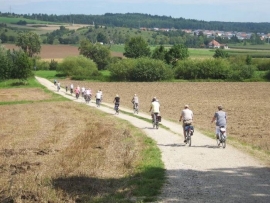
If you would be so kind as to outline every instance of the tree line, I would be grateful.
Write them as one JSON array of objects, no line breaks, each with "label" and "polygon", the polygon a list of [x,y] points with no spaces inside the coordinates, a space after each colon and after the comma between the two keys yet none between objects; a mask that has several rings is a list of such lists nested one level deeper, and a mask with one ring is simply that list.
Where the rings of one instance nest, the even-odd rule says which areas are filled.
[{"label": "tree line", "polygon": [[[259,23],[247,22],[232,22],[210,21],[197,20],[193,19],[178,18],[174,18],[170,16],[162,16],[146,14],[134,13],[119,14],[107,13],[103,15],[94,15],[72,14],[67,15],[43,14],[19,14],[12,13],[12,16],[23,17],[29,19],[61,23],[71,23],[75,22],[77,24],[95,24],[109,26],[135,28],[145,27],[150,28],[164,28],[187,29],[199,29],[210,30],[231,31],[259,33],[270,33],[270,23],[266,22]],[[0,13],[1,16],[10,16],[10,13]]]}]

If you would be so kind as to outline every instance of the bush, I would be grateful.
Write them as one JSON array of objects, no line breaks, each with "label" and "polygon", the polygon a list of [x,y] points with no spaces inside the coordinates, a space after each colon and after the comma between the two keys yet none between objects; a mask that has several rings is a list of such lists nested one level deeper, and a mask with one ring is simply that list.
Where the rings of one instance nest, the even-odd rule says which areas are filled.
[{"label": "bush", "polygon": [[53,60],[52,59],[49,65],[49,70],[56,70],[58,65],[58,62]]},{"label": "bush", "polygon": [[256,68],[255,66],[251,65],[244,65],[240,66],[232,64],[232,71],[233,69],[231,76],[228,78],[231,80],[238,81],[242,81],[247,79],[251,79],[253,76],[255,72]]},{"label": "bush", "polygon": [[269,82],[270,80],[270,70],[266,72],[268,73],[265,74],[265,80],[266,78]]},{"label": "bush", "polygon": [[50,69],[50,65],[49,62],[45,61],[37,60],[36,63],[36,70],[49,70]]},{"label": "bush", "polygon": [[221,59],[208,59],[201,61],[189,60],[179,61],[176,63],[175,70],[174,74],[176,79],[188,79],[186,80],[195,79],[193,80],[202,79],[221,79],[223,80],[227,78],[231,73],[230,64],[227,60]]},{"label": "bush", "polygon": [[111,78],[112,80],[121,81],[146,81],[148,82],[165,80],[172,79],[173,77],[173,73],[169,66],[162,61],[149,58],[139,58],[137,59],[126,59],[119,61],[116,63],[110,65],[109,69],[111,72]]},{"label": "bush", "polygon": [[262,71],[266,71],[270,70],[270,60],[265,60],[267,59],[263,60],[260,60],[257,65],[257,70]]},{"label": "bush", "polygon": [[112,63],[110,64],[108,69],[110,70],[111,74],[111,80],[118,81],[130,81],[131,70],[135,67],[135,64],[136,60],[134,59],[123,59],[125,60],[120,60],[114,63]]},{"label": "bush", "polygon": [[130,77],[131,81],[141,81],[139,82],[145,81],[150,82],[157,81],[168,80],[173,78],[173,72],[168,65],[164,62],[160,60],[157,60],[149,58],[140,58],[136,60],[136,64],[134,68],[132,70],[131,68],[131,73]]},{"label": "bush", "polygon": [[99,73],[97,67],[97,65],[91,60],[83,56],[77,56],[73,57],[69,57],[65,58],[62,62],[58,64],[57,69],[57,71],[62,73],[66,75],[74,78],[74,77],[82,79],[93,79],[91,78],[99,75]]}]

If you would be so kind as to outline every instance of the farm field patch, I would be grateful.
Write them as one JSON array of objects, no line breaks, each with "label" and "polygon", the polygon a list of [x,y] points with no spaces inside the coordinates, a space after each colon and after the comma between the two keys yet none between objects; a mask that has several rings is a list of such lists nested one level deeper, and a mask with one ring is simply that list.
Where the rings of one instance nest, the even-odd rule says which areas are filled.
[{"label": "farm field patch", "polygon": [[[230,137],[268,151],[270,150],[270,126],[268,125],[270,118],[270,83],[258,83],[218,82],[185,82],[181,83],[167,82],[155,82],[151,83],[143,82],[139,83],[131,82],[86,82],[82,81],[60,80],[63,87],[72,83],[76,87],[77,85],[91,88],[94,96],[97,90],[102,89],[104,96],[104,102],[112,103],[116,93],[121,97],[121,106],[132,108],[131,100],[135,92],[139,97],[140,102],[139,107],[141,112],[149,112],[151,99],[155,96],[158,98],[161,104],[161,113],[163,117],[173,121],[178,122],[181,111],[185,104],[189,104],[194,113],[194,122],[195,128],[202,130],[200,131],[214,132],[214,124],[210,123],[218,105],[223,105],[224,109],[228,114],[228,126],[227,130]],[[179,131],[182,129],[179,123]]]},{"label": "farm field patch", "polygon": [[0,101],[3,102],[23,101],[36,101],[47,100],[52,98],[52,96],[48,94],[44,94],[44,92],[42,89],[38,88],[30,88],[26,89],[18,88],[10,88],[8,89],[0,89]]},{"label": "farm field patch", "polygon": [[[69,45],[42,45],[40,54],[39,55],[42,60],[48,61],[50,62],[53,58],[55,61],[59,61],[63,60],[63,58],[70,56],[78,56],[79,54],[79,52],[78,47]],[[2,44],[8,49],[18,49],[18,47],[16,45],[12,44]],[[123,54],[121,53],[115,52],[111,52],[112,56],[119,57],[123,57]]]}]

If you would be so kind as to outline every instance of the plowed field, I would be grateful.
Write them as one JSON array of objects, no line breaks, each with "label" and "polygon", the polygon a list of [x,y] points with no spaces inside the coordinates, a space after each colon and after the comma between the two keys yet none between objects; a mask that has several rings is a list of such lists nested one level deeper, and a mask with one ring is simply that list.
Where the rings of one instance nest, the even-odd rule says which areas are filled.
[{"label": "plowed field", "polygon": [[[57,60],[55,61],[60,61],[64,58],[70,56],[78,56],[79,54],[79,52],[78,47],[69,45],[42,45],[40,54],[38,55],[40,56],[42,60],[46,60],[49,61],[52,59]],[[4,46],[8,49],[18,49],[18,47],[12,44],[4,44]],[[112,56],[120,57],[124,57],[122,53],[111,52]]]},{"label": "plowed field", "polygon": [[213,82],[175,83],[171,82],[157,83],[149,83],[145,82],[139,83],[111,82],[113,83],[99,82],[83,82],[64,80],[59,82],[64,86],[72,84],[81,86],[90,87],[94,94],[98,89],[102,89],[104,96],[104,101],[109,103],[113,102],[114,96],[118,93],[121,98],[121,106],[132,108],[131,100],[135,92],[139,96],[140,102],[140,111],[149,112],[150,102],[155,95],[159,100],[161,104],[161,113],[163,117],[174,121],[178,121],[181,111],[185,104],[189,104],[195,115],[195,120],[194,124],[197,129],[214,132],[214,124],[211,124],[211,120],[218,105],[223,105],[224,109],[228,114],[228,135],[245,143],[250,143],[265,150],[270,150],[270,127],[269,123],[270,119],[270,83],[217,83]]}]

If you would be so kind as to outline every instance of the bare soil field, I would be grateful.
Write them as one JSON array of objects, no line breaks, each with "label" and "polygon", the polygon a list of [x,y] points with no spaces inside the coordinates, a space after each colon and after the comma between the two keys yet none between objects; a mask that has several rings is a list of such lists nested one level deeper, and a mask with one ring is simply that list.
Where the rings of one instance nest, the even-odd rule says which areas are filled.
[{"label": "bare soil field", "polygon": [[[42,45],[40,54],[38,55],[40,56],[42,60],[49,61],[50,61],[53,59],[56,61],[60,61],[64,58],[70,56],[78,56],[79,54],[79,52],[78,47],[69,45]],[[4,44],[4,46],[8,49],[17,49],[19,48],[15,45],[13,44]],[[112,56],[117,57],[123,57],[123,55],[122,53],[112,52]]]},{"label": "bare soil field", "polygon": [[[119,122],[110,115],[102,113],[97,110],[89,108],[85,108],[85,105],[79,105],[74,102],[66,102],[43,102],[28,104],[4,105],[0,105],[0,119],[1,127],[0,136],[1,140],[0,147],[0,202],[92,202],[98,199],[102,202],[108,202],[105,197],[110,194],[116,194],[123,195],[128,197],[132,189],[125,186],[127,174],[134,174],[134,167],[141,158],[140,153],[144,146],[142,136],[136,136],[137,130],[130,132],[130,124]],[[25,99],[20,96],[16,99]]]},{"label": "bare soil field", "polygon": [[214,124],[211,124],[211,120],[216,110],[218,105],[222,105],[228,114],[228,126],[227,130],[230,138],[234,138],[244,143],[248,143],[254,146],[269,152],[270,148],[270,125],[268,124],[270,120],[270,83],[240,83],[234,82],[230,83],[222,82],[185,82],[181,83],[165,82],[155,82],[151,83],[143,82],[139,83],[111,82],[90,82],[63,80],[61,82],[63,87],[72,83],[76,86],[85,87],[89,87],[94,95],[100,88],[103,92],[105,102],[112,103],[117,93],[121,98],[121,106],[132,108],[131,99],[135,93],[139,96],[140,104],[140,111],[145,112],[149,111],[151,99],[155,96],[158,98],[161,104],[161,113],[163,117],[173,121],[178,122],[181,111],[186,103],[188,104],[195,114],[194,119],[195,128],[202,130],[200,131],[214,132]]}]

